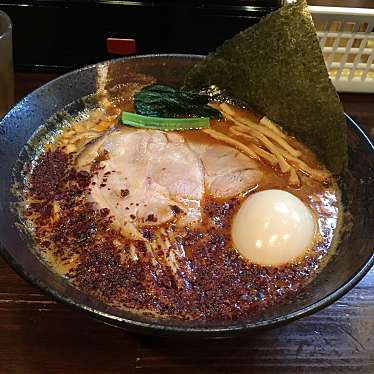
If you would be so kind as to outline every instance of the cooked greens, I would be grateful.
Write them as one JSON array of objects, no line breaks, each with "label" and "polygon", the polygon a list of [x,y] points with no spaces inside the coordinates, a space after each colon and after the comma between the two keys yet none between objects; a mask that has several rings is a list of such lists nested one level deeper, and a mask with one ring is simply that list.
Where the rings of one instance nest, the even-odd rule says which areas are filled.
[{"label": "cooked greens", "polygon": [[158,84],[145,87],[134,95],[134,104],[136,112],[139,114],[152,117],[170,118],[183,116],[202,117],[207,117],[213,119],[217,119],[221,118],[220,112],[212,107],[208,106],[209,100],[209,95],[186,91],[181,91],[169,86],[161,85]]},{"label": "cooked greens", "polygon": [[206,128],[210,128],[210,122],[209,118],[165,118],[145,116],[133,113],[127,112],[122,112],[120,119],[121,124],[139,128],[151,129],[155,129],[167,131],[184,130]]},{"label": "cooked greens", "polygon": [[299,0],[295,3],[287,5],[263,18],[259,23],[245,30],[226,42],[190,71],[186,80],[186,88],[199,89],[213,84],[228,91],[233,97],[244,102],[260,114],[270,118],[311,147],[332,172],[339,173],[346,166],[347,150],[345,123],[342,106],[334,87],[329,79],[311,16],[305,0]]}]

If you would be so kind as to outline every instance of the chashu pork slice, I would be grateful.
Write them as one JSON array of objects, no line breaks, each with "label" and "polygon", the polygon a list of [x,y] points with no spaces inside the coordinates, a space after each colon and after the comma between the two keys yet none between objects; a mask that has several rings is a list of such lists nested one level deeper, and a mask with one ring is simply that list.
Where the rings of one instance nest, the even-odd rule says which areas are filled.
[{"label": "chashu pork slice", "polygon": [[201,220],[200,203],[204,194],[204,183],[203,168],[199,158],[186,143],[181,135],[174,133],[167,133],[155,130],[141,130],[128,127],[122,127],[109,132],[85,149],[76,160],[78,168],[86,168],[96,160],[100,160],[100,167],[92,177],[90,199],[100,208],[108,208],[116,223],[121,227],[128,225],[137,227],[159,225],[174,219],[177,212],[180,221],[187,224]]},{"label": "chashu pork slice", "polygon": [[223,199],[227,199],[235,197],[242,193],[247,192],[257,187],[263,176],[262,172],[258,167],[257,162],[251,159],[239,151],[232,147],[217,143],[209,144],[200,144],[195,142],[190,144],[191,147],[196,153],[202,161],[204,168],[204,173],[205,187],[209,194],[217,198]]},{"label": "chashu pork slice", "polygon": [[110,130],[94,142],[87,145],[76,160],[77,168],[89,170],[94,161],[98,167],[91,180],[89,199],[100,209],[108,208],[116,223],[125,235],[141,239],[136,228],[159,225],[175,219],[180,226],[201,222],[201,205],[204,195],[208,194],[216,198],[227,199],[249,191],[257,186],[263,176],[256,162],[234,148],[218,143],[203,143],[186,141],[181,133],[120,127]]}]

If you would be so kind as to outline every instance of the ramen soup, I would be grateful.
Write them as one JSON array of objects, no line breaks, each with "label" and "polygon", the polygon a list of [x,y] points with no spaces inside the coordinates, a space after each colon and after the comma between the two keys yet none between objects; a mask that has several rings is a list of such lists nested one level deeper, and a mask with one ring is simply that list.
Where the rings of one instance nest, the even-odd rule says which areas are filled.
[{"label": "ramen soup", "polygon": [[335,248],[341,223],[340,195],[335,180],[308,148],[266,117],[259,117],[247,109],[221,101],[211,101],[210,106],[222,113],[222,119],[210,120],[210,127],[181,131],[169,131],[128,126],[118,123],[121,111],[134,112],[133,100],[134,86],[122,87],[121,99],[101,99],[101,107],[83,112],[49,140],[32,164],[27,176],[28,188],[23,191],[26,219],[42,256],[53,269],[83,291],[115,307],[147,314],[182,319],[217,320],[235,320],[249,318],[275,305],[292,299],[323,267]]}]

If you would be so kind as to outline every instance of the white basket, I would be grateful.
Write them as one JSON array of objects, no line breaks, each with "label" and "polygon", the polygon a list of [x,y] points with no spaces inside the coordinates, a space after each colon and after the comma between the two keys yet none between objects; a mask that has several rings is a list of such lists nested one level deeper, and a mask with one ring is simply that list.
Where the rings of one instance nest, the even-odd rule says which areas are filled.
[{"label": "white basket", "polygon": [[354,8],[332,7],[310,6],[309,8],[312,14],[329,74],[332,81],[338,91],[345,92],[359,92],[374,93],[374,9]]}]

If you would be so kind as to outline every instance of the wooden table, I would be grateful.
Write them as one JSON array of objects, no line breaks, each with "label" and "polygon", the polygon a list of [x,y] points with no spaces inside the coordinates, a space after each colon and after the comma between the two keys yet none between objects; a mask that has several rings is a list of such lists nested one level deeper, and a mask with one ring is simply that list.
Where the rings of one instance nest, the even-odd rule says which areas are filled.
[{"label": "wooden table", "polygon": [[[239,340],[221,340],[181,342],[169,339],[133,335],[92,320],[83,314],[55,302],[24,281],[0,258],[0,374],[59,373],[200,373],[320,373],[374,373],[374,269],[349,293],[333,305],[311,316],[282,327]],[[346,111],[374,138],[374,95],[345,94],[341,96]],[[17,99],[56,76],[52,74],[16,73],[16,94]]]}]

